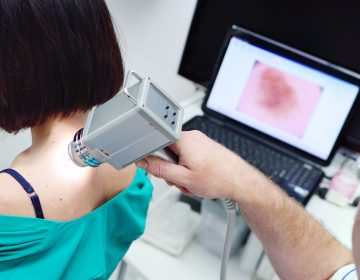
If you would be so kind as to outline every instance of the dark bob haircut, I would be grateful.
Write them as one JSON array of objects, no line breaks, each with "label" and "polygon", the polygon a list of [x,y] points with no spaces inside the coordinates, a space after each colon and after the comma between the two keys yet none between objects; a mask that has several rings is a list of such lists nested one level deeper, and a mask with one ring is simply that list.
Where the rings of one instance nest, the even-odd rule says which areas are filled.
[{"label": "dark bob haircut", "polygon": [[0,0],[0,128],[8,132],[15,133],[23,129],[39,125],[52,118],[57,117],[66,118],[77,112],[85,111],[108,100],[116,94],[122,85],[124,73],[121,55],[110,14],[104,0]]}]

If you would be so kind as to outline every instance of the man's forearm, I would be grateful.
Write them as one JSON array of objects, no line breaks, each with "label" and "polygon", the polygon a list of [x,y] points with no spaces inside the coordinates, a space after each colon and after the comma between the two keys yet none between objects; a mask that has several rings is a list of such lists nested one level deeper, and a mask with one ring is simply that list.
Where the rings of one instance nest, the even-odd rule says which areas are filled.
[{"label": "man's forearm", "polygon": [[248,180],[249,188],[249,195],[242,193],[236,197],[241,212],[248,224],[261,240],[264,246],[268,256],[281,279],[328,279],[339,267],[352,261],[351,253],[334,238],[298,204],[291,199],[269,180],[265,177],[259,174],[255,174]]},{"label": "man's forearm", "polygon": [[244,160],[198,131],[183,132],[180,140],[170,147],[179,157],[179,164],[174,164],[163,161],[155,157],[148,157],[144,162],[137,162],[140,166],[156,176],[164,179],[184,192],[208,198],[229,198],[238,202],[240,209],[248,224],[263,242],[269,257],[281,279],[325,279],[330,277],[338,268],[352,260],[350,252],[326,232],[324,228],[307,214],[304,209],[289,198],[262,174],[251,166]]}]

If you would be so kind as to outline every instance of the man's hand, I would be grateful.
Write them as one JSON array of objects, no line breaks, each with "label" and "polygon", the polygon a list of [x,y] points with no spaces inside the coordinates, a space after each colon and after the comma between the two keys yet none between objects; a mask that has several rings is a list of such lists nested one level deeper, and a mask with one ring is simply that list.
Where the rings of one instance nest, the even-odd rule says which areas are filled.
[{"label": "man's hand", "polygon": [[221,145],[212,140],[199,131],[191,131],[187,132],[183,132],[179,141],[169,147],[179,158],[178,164],[174,164],[160,159],[151,155],[145,159],[138,162],[137,165],[157,177],[166,180],[170,185],[174,185],[180,189],[184,194],[193,194],[199,196],[210,198],[222,198],[224,197],[234,199],[239,190],[239,185],[246,185],[250,173],[259,173],[242,159]]}]

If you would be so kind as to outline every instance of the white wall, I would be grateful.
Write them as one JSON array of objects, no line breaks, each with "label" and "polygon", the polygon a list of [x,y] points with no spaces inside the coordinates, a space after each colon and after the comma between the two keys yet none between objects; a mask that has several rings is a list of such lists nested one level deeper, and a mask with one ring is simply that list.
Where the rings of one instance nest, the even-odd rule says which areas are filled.
[{"label": "white wall", "polygon": [[142,75],[148,75],[156,82],[168,93],[179,101],[183,100],[193,94],[194,86],[191,82],[177,75],[177,71],[196,4],[197,0],[106,0],[118,29],[120,37],[119,39],[123,52],[126,68],[134,70],[138,72]]},{"label": "white wall", "polygon": [[[195,88],[193,84],[187,80],[177,75],[177,70],[196,3],[196,0],[106,0],[119,32],[119,39],[127,69],[131,69],[136,71],[142,75],[148,75],[177,100],[181,101],[192,95]],[[31,143],[29,130],[15,136],[11,136],[0,132],[0,169],[7,168],[15,156],[17,154]]]},{"label": "white wall", "polygon": [[13,160],[16,155],[21,151],[23,150],[31,144],[31,137],[30,132],[31,131],[27,130],[19,133],[15,136],[10,135],[3,132],[0,132],[0,170],[7,168]]}]

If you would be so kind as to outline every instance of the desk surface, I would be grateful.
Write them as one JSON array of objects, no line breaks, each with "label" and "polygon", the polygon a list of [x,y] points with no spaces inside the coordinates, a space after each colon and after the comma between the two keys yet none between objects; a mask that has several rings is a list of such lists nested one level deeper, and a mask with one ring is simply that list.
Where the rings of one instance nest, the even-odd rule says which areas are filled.
[{"label": "desk surface", "polygon": [[[170,279],[175,280],[179,279],[196,280],[205,280],[219,279],[220,271],[220,258],[214,255],[201,246],[194,239],[179,257],[175,257],[141,240],[137,240],[131,247],[124,260],[135,268],[149,280],[166,280]],[[346,246],[351,248],[351,239],[352,227],[356,211],[354,207],[341,208],[323,200],[317,196],[313,196],[310,200],[306,208],[315,218],[319,221],[341,242]],[[228,280],[237,279],[251,279],[250,275],[244,274],[240,271],[240,259],[239,254],[231,258],[228,268]],[[201,94],[198,98],[194,98],[193,102],[188,102],[185,106],[185,113],[184,117],[185,121],[189,120],[192,116],[201,114],[200,104],[201,100]],[[335,158],[333,166],[338,163],[338,159]],[[155,191],[157,187],[155,182]],[[331,170],[331,166],[328,170]]]},{"label": "desk surface", "polygon": [[[221,259],[218,257],[210,253],[194,240],[189,245],[179,257],[172,256],[164,252],[141,240],[137,240],[132,246],[130,251],[126,255],[125,261],[130,263],[149,280],[159,280],[163,279],[170,280],[199,280],[203,279],[210,280],[219,280]],[[239,256],[237,255],[230,259],[228,267],[228,279],[235,279],[250,280],[251,278],[247,275],[240,272],[238,266],[239,260]]]}]

